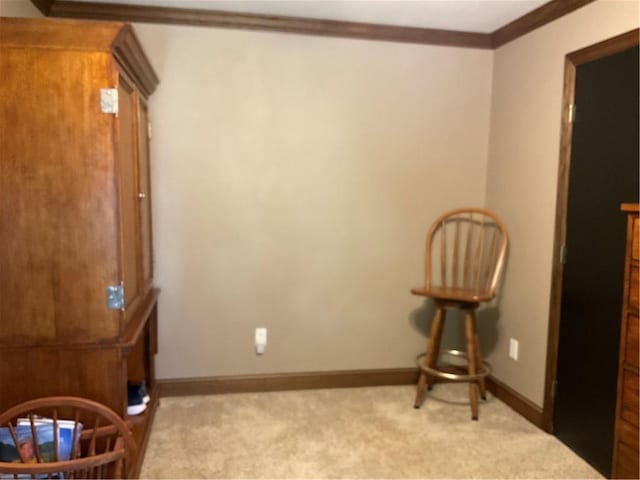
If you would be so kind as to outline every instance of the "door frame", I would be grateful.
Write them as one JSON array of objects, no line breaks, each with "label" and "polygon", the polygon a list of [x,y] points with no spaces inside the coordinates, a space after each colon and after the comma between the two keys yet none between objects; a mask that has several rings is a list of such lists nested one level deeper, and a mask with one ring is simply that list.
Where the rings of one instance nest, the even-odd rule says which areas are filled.
[{"label": "door frame", "polygon": [[640,41],[639,35],[640,29],[635,29],[628,32],[573,52],[566,55],[565,62],[561,123],[561,134],[556,203],[555,226],[552,266],[552,274],[546,366],[544,399],[542,415],[542,428],[549,433],[553,433],[554,394],[553,387],[557,374],[557,366],[561,309],[563,266],[561,259],[562,248],[566,239],[566,225],[568,194],[568,186],[573,128],[571,108],[575,100],[576,66],[615,54],[639,45]]}]

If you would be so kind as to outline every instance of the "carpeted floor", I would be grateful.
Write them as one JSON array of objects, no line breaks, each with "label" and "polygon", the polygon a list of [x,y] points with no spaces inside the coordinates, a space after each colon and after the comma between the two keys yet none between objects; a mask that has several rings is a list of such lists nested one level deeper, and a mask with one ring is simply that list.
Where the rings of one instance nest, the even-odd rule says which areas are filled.
[{"label": "carpeted floor", "polygon": [[582,478],[602,478],[597,472],[554,437],[538,429],[490,394],[487,402],[480,402],[480,421],[471,421],[466,384],[445,384],[434,387],[419,410],[413,408],[414,386],[401,386],[162,398],[156,417],[141,472],[142,478],[426,478]]}]

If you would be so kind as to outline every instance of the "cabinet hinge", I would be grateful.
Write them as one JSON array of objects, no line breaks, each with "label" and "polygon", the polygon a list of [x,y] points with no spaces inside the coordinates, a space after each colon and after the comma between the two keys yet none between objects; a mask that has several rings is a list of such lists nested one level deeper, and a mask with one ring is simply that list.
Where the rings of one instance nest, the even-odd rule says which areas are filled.
[{"label": "cabinet hinge", "polygon": [[150,121],[149,120],[147,125],[148,127],[148,140],[151,140],[152,136],[152,126]]},{"label": "cabinet hinge", "polygon": [[562,245],[560,252],[560,260],[561,264],[565,265],[567,261],[568,251],[566,247],[566,245]]},{"label": "cabinet hinge", "polygon": [[569,123],[574,123],[575,119],[576,111],[576,106],[575,104],[571,104],[569,105],[568,114],[568,119]]},{"label": "cabinet hinge", "polygon": [[555,399],[557,392],[557,387],[558,383],[557,380],[553,380],[551,387],[551,395],[552,399]]},{"label": "cabinet hinge", "polygon": [[100,104],[101,112],[105,113],[114,114],[117,118],[118,114],[118,92],[117,88],[100,88]]},{"label": "cabinet hinge", "polygon": [[125,310],[124,301],[124,285],[122,281],[119,285],[111,285],[107,286],[106,291],[107,309],[119,309],[123,311]]}]

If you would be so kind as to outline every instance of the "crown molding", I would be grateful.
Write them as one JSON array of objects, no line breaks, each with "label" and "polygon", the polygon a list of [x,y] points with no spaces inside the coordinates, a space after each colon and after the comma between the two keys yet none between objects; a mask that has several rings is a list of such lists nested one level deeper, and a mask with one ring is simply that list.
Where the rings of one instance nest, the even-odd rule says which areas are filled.
[{"label": "crown molding", "polygon": [[45,16],[71,18],[195,26],[257,30],[312,35],[459,47],[485,49],[495,49],[567,14],[595,0],[551,0],[542,6],[489,34],[481,33],[410,27],[287,16],[253,14],[222,11],[188,9],[60,0],[30,0]]},{"label": "crown molding", "polygon": [[493,48],[497,48],[565,15],[595,0],[553,0],[546,3],[534,10],[495,31],[491,35]]},{"label": "crown molding", "polygon": [[50,0],[52,4],[49,16],[58,17],[168,24],[270,31],[301,34],[388,41],[488,49],[492,49],[491,38],[489,34],[375,24],[286,16],[252,14],[221,11],[141,6],[57,0]]}]

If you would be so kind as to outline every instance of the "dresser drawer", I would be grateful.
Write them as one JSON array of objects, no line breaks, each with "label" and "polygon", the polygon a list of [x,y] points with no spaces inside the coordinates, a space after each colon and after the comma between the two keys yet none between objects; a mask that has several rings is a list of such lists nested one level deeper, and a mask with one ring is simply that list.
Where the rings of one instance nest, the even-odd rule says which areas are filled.
[{"label": "dresser drawer", "polygon": [[639,290],[640,286],[639,275],[639,270],[637,266],[633,266],[630,273],[629,296],[629,308],[633,311],[638,311],[639,305]]},{"label": "dresser drawer", "polygon": [[638,451],[639,447],[639,432],[638,428],[630,423],[623,420],[621,420],[617,423],[618,435],[618,440],[632,448],[634,451]]},{"label": "dresser drawer", "polygon": [[632,232],[633,230],[632,249],[632,258],[636,260],[640,260],[639,253],[639,220],[637,216],[633,221],[633,225]]},{"label": "dresser drawer", "polygon": [[639,410],[638,392],[639,388],[638,383],[638,375],[625,370],[623,374],[623,386],[621,415],[623,419],[633,424],[637,428],[639,425],[638,419],[639,415],[638,408]]},{"label": "dresser drawer", "polygon": [[619,441],[616,447],[616,463],[614,467],[615,477],[618,478],[625,478],[636,479],[640,478],[639,473],[639,468],[638,451]]},{"label": "dresser drawer", "polygon": [[625,343],[625,362],[629,365],[639,369],[639,319],[638,315],[632,314],[627,316],[627,327]]}]

